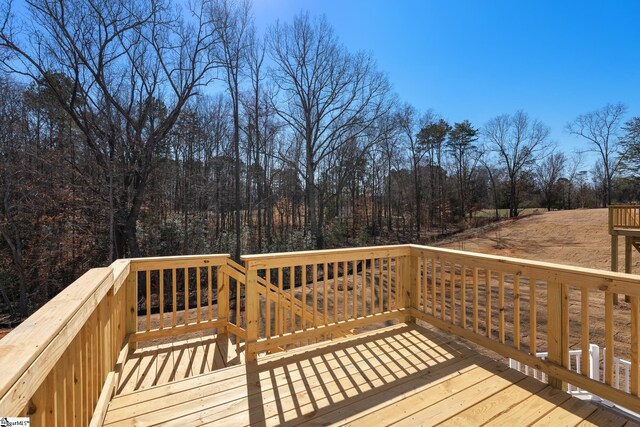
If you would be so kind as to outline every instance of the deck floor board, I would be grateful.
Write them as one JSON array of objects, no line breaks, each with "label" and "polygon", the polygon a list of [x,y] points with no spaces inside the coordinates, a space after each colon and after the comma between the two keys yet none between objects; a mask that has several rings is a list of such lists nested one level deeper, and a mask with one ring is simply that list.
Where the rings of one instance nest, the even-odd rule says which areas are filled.
[{"label": "deck floor board", "polygon": [[127,371],[129,387],[123,387],[110,403],[104,425],[214,425],[218,426],[269,425],[447,425],[559,425],[598,425],[605,419],[621,426],[627,420],[591,403],[584,402],[543,384],[482,355],[448,336],[442,336],[412,324],[395,326],[327,343],[267,356],[255,362],[211,371],[217,365],[215,342],[201,338],[174,345],[172,352],[159,348],[129,362],[131,371]]},{"label": "deck floor board", "polygon": [[166,343],[139,348],[129,357],[124,365],[121,377],[121,382],[118,387],[117,394],[121,395],[143,390],[156,386],[170,383],[184,379],[194,377],[227,367],[226,355],[221,354],[227,349],[226,341],[223,346],[216,336],[194,337],[171,343]]}]

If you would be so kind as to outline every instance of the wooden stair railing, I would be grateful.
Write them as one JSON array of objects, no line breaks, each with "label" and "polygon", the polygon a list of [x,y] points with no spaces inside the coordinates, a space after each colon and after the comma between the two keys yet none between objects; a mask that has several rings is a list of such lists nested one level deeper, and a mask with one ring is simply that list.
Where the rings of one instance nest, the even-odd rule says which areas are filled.
[{"label": "wooden stair railing", "polygon": [[[290,293],[280,289],[260,276],[257,280],[258,286],[258,293],[267,300],[281,305],[284,310],[291,310],[292,302],[292,298]],[[318,319],[322,319],[324,314],[296,298],[293,298],[293,310],[295,315],[305,319],[305,325],[310,328],[314,323],[314,317]],[[242,284],[246,284],[246,268],[229,258],[226,266],[221,270],[226,274]],[[343,331],[337,331],[331,335],[334,338],[341,338],[351,335]],[[285,350],[281,346],[268,352],[268,353]],[[284,330],[276,330],[274,334],[281,334],[285,332]],[[306,315],[302,317],[303,309]]]}]

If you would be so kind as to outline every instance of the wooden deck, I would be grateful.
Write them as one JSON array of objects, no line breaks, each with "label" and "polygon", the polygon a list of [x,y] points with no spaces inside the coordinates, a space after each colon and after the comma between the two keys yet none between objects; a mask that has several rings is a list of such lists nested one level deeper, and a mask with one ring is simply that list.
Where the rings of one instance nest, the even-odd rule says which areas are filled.
[{"label": "wooden deck", "polygon": [[120,382],[116,394],[128,393],[204,374],[233,365],[239,365],[244,358],[235,353],[235,346],[229,342],[228,337],[204,336],[195,336],[180,341],[147,346],[136,349],[128,358],[123,367]]},{"label": "wooden deck", "polygon": [[[577,399],[526,376],[457,342],[455,337],[438,335],[414,324],[401,324],[361,335],[264,357],[256,362],[226,368],[207,373],[193,366],[208,366],[202,349],[192,347],[193,363],[164,371],[159,358],[144,365],[145,356],[141,358],[137,368],[129,370],[130,375],[124,375],[119,394],[110,402],[104,425],[207,425],[226,426],[255,425],[438,425],[605,425],[609,426],[638,425],[609,410]],[[163,360],[176,360],[175,353],[168,352]],[[184,379],[177,379],[183,372],[188,372]],[[173,378],[166,374],[177,371]]]}]

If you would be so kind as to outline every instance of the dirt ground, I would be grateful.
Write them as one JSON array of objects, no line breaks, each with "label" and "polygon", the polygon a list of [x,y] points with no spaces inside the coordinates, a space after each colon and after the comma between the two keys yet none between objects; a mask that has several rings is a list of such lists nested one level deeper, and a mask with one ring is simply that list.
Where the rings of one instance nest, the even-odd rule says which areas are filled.
[{"label": "dirt ground", "polygon": [[[610,270],[610,236],[608,232],[608,209],[578,210],[543,212],[516,220],[504,222],[497,226],[467,231],[436,245],[448,248],[507,256],[608,270]],[[619,238],[619,266],[622,270],[624,263],[624,240]],[[634,273],[640,273],[640,254],[634,253]]]}]

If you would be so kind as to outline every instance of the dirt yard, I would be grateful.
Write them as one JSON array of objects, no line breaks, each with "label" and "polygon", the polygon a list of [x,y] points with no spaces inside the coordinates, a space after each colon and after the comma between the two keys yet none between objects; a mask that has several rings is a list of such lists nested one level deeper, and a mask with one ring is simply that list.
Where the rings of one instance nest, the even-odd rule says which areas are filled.
[{"label": "dirt yard", "polygon": [[[448,248],[507,256],[608,270],[610,270],[610,236],[608,232],[608,209],[592,209],[590,210],[578,210],[543,212],[512,221],[504,222],[497,226],[481,229],[470,230],[436,245]],[[624,263],[624,239],[619,238],[619,266],[622,270]],[[640,255],[634,252],[634,273],[640,273]]]}]

